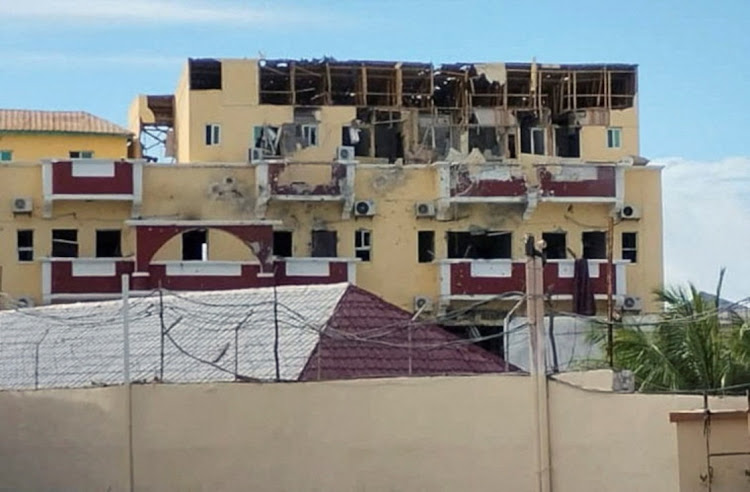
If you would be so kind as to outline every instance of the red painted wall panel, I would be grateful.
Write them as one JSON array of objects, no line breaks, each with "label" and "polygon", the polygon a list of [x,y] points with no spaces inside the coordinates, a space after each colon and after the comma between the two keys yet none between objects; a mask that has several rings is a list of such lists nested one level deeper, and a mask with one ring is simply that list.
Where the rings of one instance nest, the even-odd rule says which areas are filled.
[{"label": "red painted wall panel", "polygon": [[553,181],[551,173],[544,168],[540,168],[538,171],[542,194],[543,196],[566,197],[610,197],[614,198],[616,195],[616,171],[614,167],[602,166],[597,168],[597,180],[569,181]]},{"label": "red painted wall panel", "polygon": [[112,277],[72,277],[72,262],[65,262],[55,261],[51,263],[51,284],[50,286],[52,294],[68,294],[117,293],[121,292],[121,274],[132,274],[134,267],[133,261],[119,261],[116,265],[116,275]]},{"label": "red painted wall panel", "polygon": [[[521,262],[514,262],[512,266],[511,277],[505,278],[483,277],[471,277],[471,262],[455,263],[450,265],[451,279],[451,295],[495,295],[512,291],[525,291],[525,264]],[[573,295],[574,278],[558,278],[558,263],[549,263],[544,266],[544,284],[545,292],[554,295]],[[607,294],[606,265],[602,264],[599,268],[599,278],[591,278],[594,294]],[[613,286],[616,285],[616,269],[613,267]]]},{"label": "red painted wall panel", "polygon": [[115,169],[115,177],[72,177],[72,162],[66,161],[52,162],[52,194],[133,194],[133,171],[131,163],[122,161],[114,163]]}]

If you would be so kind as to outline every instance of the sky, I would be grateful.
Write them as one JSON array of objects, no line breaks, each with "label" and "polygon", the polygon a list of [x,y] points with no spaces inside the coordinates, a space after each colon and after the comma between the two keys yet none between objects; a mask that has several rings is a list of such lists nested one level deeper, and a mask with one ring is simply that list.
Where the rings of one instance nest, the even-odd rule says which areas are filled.
[{"label": "sky", "polygon": [[0,107],[40,109],[85,110],[125,125],[128,105],[137,93],[172,93],[186,57],[235,57],[373,59],[443,62],[467,61],[568,62],[618,62],[639,64],[639,105],[641,121],[641,154],[664,167],[665,268],[668,283],[694,282],[699,288],[713,291],[721,265],[728,268],[724,294],[736,300],[750,295],[750,262],[742,257],[750,243],[750,139],[746,135],[750,121],[750,90],[745,89],[750,72],[747,54],[750,50],[750,3],[746,0],[634,0],[616,3],[593,0],[564,1],[380,0],[259,1],[233,0],[0,0],[0,53],[4,59],[0,83]]}]

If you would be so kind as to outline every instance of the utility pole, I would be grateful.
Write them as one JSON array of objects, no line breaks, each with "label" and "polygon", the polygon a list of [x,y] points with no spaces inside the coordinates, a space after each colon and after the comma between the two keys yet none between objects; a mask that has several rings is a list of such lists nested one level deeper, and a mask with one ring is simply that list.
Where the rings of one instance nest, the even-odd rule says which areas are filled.
[{"label": "utility pole", "polygon": [[607,355],[610,368],[614,369],[613,340],[614,306],[613,295],[613,267],[614,233],[614,218],[611,214],[608,219],[607,238],[607,269],[606,273],[607,291]]},{"label": "utility pole", "polygon": [[544,296],[542,248],[537,249],[534,243],[534,237],[529,235],[526,239],[526,282],[527,314],[529,325],[529,362],[530,374],[534,391],[534,412],[536,420],[535,425],[536,432],[535,451],[537,466],[537,492],[547,492],[551,491],[550,470],[550,452],[546,364],[545,357],[544,315]]},{"label": "utility pole", "polygon": [[121,275],[122,306],[123,338],[123,377],[126,400],[127,426],[128,454],[127,458],[129,490],[134,491],[134,472],[133,449],[133,424],[132,391],[130,368],[129,325],[129,306],[130,284],[130,278],[128,274]]}]

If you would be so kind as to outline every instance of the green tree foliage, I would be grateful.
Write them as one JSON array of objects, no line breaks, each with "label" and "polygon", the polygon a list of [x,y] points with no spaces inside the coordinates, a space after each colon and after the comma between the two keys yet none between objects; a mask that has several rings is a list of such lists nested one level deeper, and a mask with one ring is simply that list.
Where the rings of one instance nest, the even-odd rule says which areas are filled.
[{"label": "green tree foliage", "polygon": [[750,383],[750,327],[732,310],[720,309],[719,302],[724,271],[722,269],[715,299],[707,299],[691,284],[686,288],[677,287],[658,290],[655,294],[658,300],[664,304],[665,309],[656,325],[640,326],[622,326],[615,329],[613,347],[615,368],[633,370],[639,390],[646,391],[720,389]]}]

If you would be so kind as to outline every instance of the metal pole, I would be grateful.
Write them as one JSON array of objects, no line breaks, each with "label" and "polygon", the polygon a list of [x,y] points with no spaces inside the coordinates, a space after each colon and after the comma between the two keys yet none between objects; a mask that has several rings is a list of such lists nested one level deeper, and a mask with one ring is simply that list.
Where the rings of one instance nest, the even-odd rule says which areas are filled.
[{"label": "metal pole", "polygon": [[614,218],[610,215],[608,219],[607,238],[607,270],[606,274],[607,288],[607,355],[610,368],[614,368],[613,339],[614,306],[613,297],[613,259],[614,227]]},{"label": "metal pole", "polygon": [[164,316],[163,293],[160,281],[159,286],[159,305],[160,333],[160,373],[159,377],[160,383],[164,381],[165,348],[165,329]]},{"label": "metal pole", "polygon": [[544,315],[543,280],[543,269],[541,256],[528,256],[526,264],[527,314],[529,321],[530,372],[534,388],[534,406],[536,434],[535,452],[537,464],[537,491],[542,492],[547,492],[551,491],[550,472],[548,403],[545,356]]},{"label": "metal pole", "polygon": [[121,279],[122,298],[123,304],[122,310],[123,322],[123,375],[126,401],[127,425],[128,455],[128,477],[129,485],[128,489],[132,492],[134,491],[134,470],[133,447],[133,418],[132,389],[130,373],[129,321],[129,293],[130,289],[129,284],[130,279],[128,274],[122,274]]},{"label": "metal pole", "polygon": [[123,305],[122,309],[123,323],[123,376],[124,384],[129,385],[130,383],[130,363],[129,359],[130,355],[129,340],[129,275],[123,274],[121,278],[122,297]]}]

